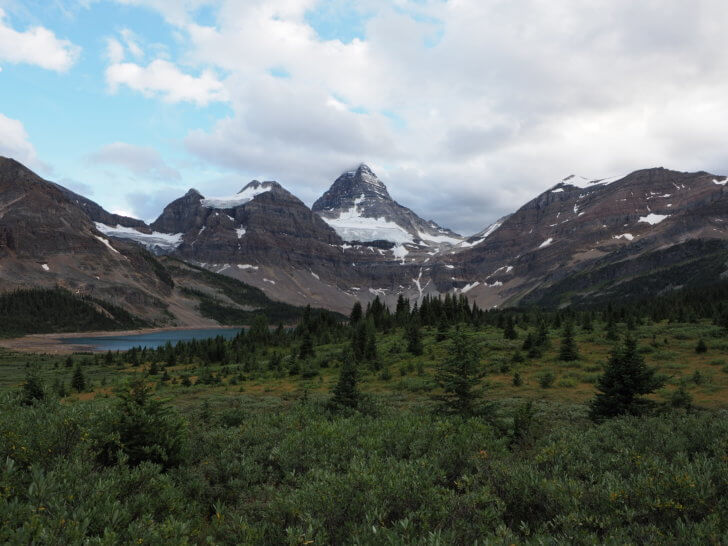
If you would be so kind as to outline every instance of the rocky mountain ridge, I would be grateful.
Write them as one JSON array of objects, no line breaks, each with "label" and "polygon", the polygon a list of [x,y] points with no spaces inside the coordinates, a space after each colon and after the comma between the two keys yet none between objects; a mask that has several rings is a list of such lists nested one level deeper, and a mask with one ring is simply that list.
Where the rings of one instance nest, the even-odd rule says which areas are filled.
[{"label": "rocky mountain ridge", "polygon": [[[242,281],[260,289],[275,300],[347,311],[356,300],[368,301],[377,296],[392,304],[400,293],[416,301],[426,294],[465,293],[483,307],[545,302],[551,305],[581,303],[595,298],[618,297],[648,275],[653,290],[670,289],[687,263],[701,264],[710,254],[711,271],[719,271],[723,251],[728,261],[728,202],[725,189],[727,178],[703,172],[683,173],[660,168],[637,171],[624,177],[597,180],[568,176],[517,210],[467,239],[424,219],[392,200],[386,187],[365,164],[338,177],[329,190],[309,208],[278,183],[253,181],[229,197],[206,197],[193,189],[168,205],[152,224],[111,214],[98,205],[59,186],[43,181],[46,198],[74,211],[65,240],[49,239],[45,251],[82,257],[84,245],[67,244],[80,234],[95,251],[131,253],[138,243],[153,251]],[[16,207],[14,194],[0,192],[0,257],[18,235],[2,214]],[[156,283],[137,271],[124,274],[142,285]],[[7,159],[0,169],[8,177]],[[30,171],[13,174],[22,180]],[[17,280],[20,270],[7,274]],[[99,265],[111,259],[103,255]]]}]

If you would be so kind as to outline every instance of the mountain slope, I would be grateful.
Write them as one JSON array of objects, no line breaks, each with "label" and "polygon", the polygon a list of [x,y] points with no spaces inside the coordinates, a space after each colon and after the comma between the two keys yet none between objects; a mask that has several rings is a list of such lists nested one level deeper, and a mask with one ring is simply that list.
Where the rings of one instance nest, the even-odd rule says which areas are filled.
[{"label": "mountain slope", "polygon": [[[211,273],[193,274],[179,262],[168,260],[166,265],[144,248],[149,242],[138,238],[155,232],[142,222],[110,214],[96,204],[42,178],[12,159],[0,158],[0,293],[11,293],[19,289],[64,289],[70,297],[85,298],[86,303],[96,301],[101,306],[111,304],[139,318],[140,324],[214,326],[218,321],[202,312],[202,307],[211,305],[237,313],[237,317],[245,317],[254,312],[273,312],[281,320],[293,318],[300,310],[271,301],[262,292],[241,282]],[[109,315],[111,307],[99,308],[99,312]],[[113,236],[109,229],[124,234],[123,238]],[[115,222],[114,226],[103,225],[100,220]],[[327,226],[316,217],[313,221]],[[78,308],[87,304],[79,300]]]},{"label": "mountain slope", "polygon": [[[703,172],[685,173],[657,168],[637,171],[625,177],[594,181],[570,176],[540,195],[507,218],[482,240],[470,247],[458,249],[446,259],[456,272],[456,284],[484,304],[500,304],[517,301],[533,290],[542,293],[554,284],[579,272],[606,264],[615,264],[611,274],[618,283],[649,271],[653,266],[647,255],[692,240],[728,240],[725,223],[728,210],[728,200],[725,189],[726,178]],[[595,286],[591,291],[595,297],[599,292]]]}]

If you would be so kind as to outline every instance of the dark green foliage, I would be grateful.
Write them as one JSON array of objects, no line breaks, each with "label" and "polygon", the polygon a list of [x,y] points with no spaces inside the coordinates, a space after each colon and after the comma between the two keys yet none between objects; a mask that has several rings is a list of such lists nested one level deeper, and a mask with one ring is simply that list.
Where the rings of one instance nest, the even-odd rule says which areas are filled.
[{"label": "dark green foliage", "polygon": [[82,370],[81,366],[77,364],[74,370],[71,381],[71,387],[78,392],[83,392],[86,388],[86,380]]},{"label": "dark green foliage", "polygon": [[358,376],[356,364],[352,359],[348,358],[343,362],[337,383],[332,391],[331,404],[333,408],[346,408],[355,409],[359,406],[361,397],[358,388]]},{"label": "dark green foliage", "polygon": [[681,384],[675,391],[673,391],[670,397],[670,405],[675,408],[682,408],[689,411],[692,407],[693,401],[692,397],[688,391],[686,390],[685,386]]},{"label": "dark green foliage", "polygon": [[422,355],[424,349],[422,341],[419,320],[416,318],[412,318],[407,324],[405,334],[407,342],[407,351],[412,354],[417,356]]},{"label": "dark green foliage", "polygon": [[695,352],[699,354],[706,353],[708,349],[707,345],[706,344],[702,338],[700,338],[695,348]]},{"label": "dark green foliage", "polygon": [[27,372],[22,388],[22,396],[21,401],[25,404],[31,404],[45,398],[45,388],[39,373],[36,367],[30,367]]},{"label": "dark green foliage", "polygon": [[617,325],[612,316],[610,315],[606,326],[605,333],[605,338],[611,341],[615,341],[619,339],[619,335],[618,332]]},{"label": "dark green foliage", "polygon": [[503,334],[505,339],[513,340],[518,338],[517,332],[515,328],[514,320],[512,315],[509,315],[506,320]]},{"label": "dark green foliage", "polygon": [[303,336],[299,351],[299,358],[303,359],[314,358],[315,354],[312,336],[311,336],[310,332],[306,331]]},{"label": "dark green foliage", "polygon": [[80,297],[60,288],[54,289],[25,289],[0,295],[0,336],[18,336],[34,333],[61,332],[71,332],[101,330],[132,329],[148,326],[148,323],[132,315],[123,309],[103,301],[88,297]]},{"label": "dark green foliage", "polygon": [[350,314],[349,321],[350,325],[354,325],[361,321],[363,316],[363,312],[361,303],[358,300],[354,305]]},{"label": "dark green foliage", "polygon": [[99,462],[106,465],[118,464],[120,452],[128,464],[136,466],[144,462],[149,462],[161,465],[165,469],[177,466],[183,462],[186,442],[186,432],[184,421],[174,413],[168,404],[153,397],[150,389],[142,378],[131,383],[128,387],[117,393],[119,398],[108,421],[101,426],[96,438]]},{"label": "dark green foliage", "polygon": [[541,388],[551,388],[553,385],[555,380],[555,376],[553,372],[547,371],[540,374],[538,378]]},{"label": "dark green foliage", "polygon": [[445,341],[449,336],[449,327],[447,322],[444,317],[443,317],[438,324],[436,336],[436,341],[439,342]]},{"label": "dark green foliage", "polygon": [[513,386],[519,387],[522,386],[523,382],[522,378],[519,372],[515,372],[513,376],[512,381]]},{"label": "dark green foliage", "polygon": [[563,361],[574,361],[579,359],[579,355],[574,336],[572,322],[567,322],[564,328],[563,335],[561,342],[559,354],[559,359]]},{"label": "dark green foliage", "polygon": [[598,392],[590,407],[590,415],[593,420],[597,421],[622,415],[640,415],[645,413],[649,406],[648,401],[642,396],[652,393],[662,385],[663,381],[657,377],[654,369],[647,366],[642,356],[637,350],[636,340],[628,335],[623,345],[614,350],[608,362],[604,373],[598,380],[596,385]]},{"label": "dark green foliage", "polygon": [[[133,465],[120,447],[118,422],[128,422],[121,400],[102,400],[62,405],[50,400],[23,407],[11,397],[0,397],[0,543],[5,544],[653,544],[721,544],[728,531],[725,491],[728,473],[724,459],[728,442],[728,423],[719,413],[671,411],[653,417],[613,419],[594,427],[578,408],[525,403],[505,412],[498,429],[478,417],[441,416],[415,408],[381,406],[379,414],[325,411],[313,393],[308,398],[267,411],[244,397],[228,406],[216,401],[189,408],[191,419],[181,427],[189,435],[177,467],[145,461]],[[117,456],[116,462],[98,464],[106,446]]]},{"label": "dark green foliage", "polygon": [[483,406],[480,400],[482,396],[482,389],[477,388],[485,372],[480,363],[480,348],[470,340],[459,327],[451,337],[448,357],[437,367],[435,379],[444,392],[436,398],[442,403],[442,408],[445,412],[458,414],[464,416],[470,416],[480,411]]}]

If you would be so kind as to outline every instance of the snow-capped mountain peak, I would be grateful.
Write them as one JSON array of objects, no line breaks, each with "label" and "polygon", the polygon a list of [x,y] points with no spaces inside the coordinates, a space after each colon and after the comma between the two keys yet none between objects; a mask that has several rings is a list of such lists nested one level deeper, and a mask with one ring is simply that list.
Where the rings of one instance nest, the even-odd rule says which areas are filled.
[{"label": "snow-capped mountain peak", "polygon": [[392,199],[385,185],[367,165],[362,162],[357,169],[342,173],[331,186],[313,205],[312,209],[345,240],[362,242],[385,241],[400,245],[406,243],[437,247],[455,244],[463,239],[449,230],[442,228],[433,222],[423,220],[412,211]]}]

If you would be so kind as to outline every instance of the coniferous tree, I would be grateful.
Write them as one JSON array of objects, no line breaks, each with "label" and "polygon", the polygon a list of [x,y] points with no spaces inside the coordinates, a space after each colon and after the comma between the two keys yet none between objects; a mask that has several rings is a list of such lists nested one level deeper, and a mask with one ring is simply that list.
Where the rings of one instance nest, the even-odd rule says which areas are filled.
[{"label": "coniferous tree", "polygon": [[423,354],[423,345],[422,341],[419,320],[416,318],[412,318],[407,325],[406,333],[407,343],[408,341],[407,349],[411,354],[419,356]]},{"label": "coniferous tree", "polygon": [[359,406],[360,400],[360,395],[358,389],[358,375],[355,362],[350,358],[345,358],[341,368],[338,381],[332,391],[331,405],[335,408],[350,408],[355,409]]},{"label": "coniferous tree", "polygon": [[446,320],[444,316],[439,320],[436,336],[436,341],[440,342],[445,340],[448,338],[448,334],[449,328]]},{"label": "coniferous tree", "polygon": [[618,340],[619,337],[616,323],[614,320],[613,316],[610,315],[607,322],[605,332],[605,336],[607,340],[614,341]]},{"label": "coniferous tree", "polygon": [[299,351],[299,358],[304,360],[315,356],[313,341],[311,334],[307,329],[304,333],[301,345]]},{"label": "coniferous tree", "polygon": [[708,349],[707,346],[702,338],[700,338],[695,348],[695,352],[699,354],[706,353]]},{"label": "coniferous tree", "polygon": [[77,364],[74,370],[71,381],[71,387],[78,392],[83,392],[86,388],[86,380],[80,365]]},{"label": "coniferous tree", "polygon": [[582,330],[585,332],[592,332],[593,330],[593,326],[591,314],[589,311],[584,314],[584,318],[582,324]]},{"label": "coniferous tree", "polygon": [[481,393],[477,386],[485,373],[480,364],[480,351],[477,345],[466,337],[463,331],[459,327],[452,336],[449,354],[447,358],[437,366],[435,380],[444,392],[436,398],[441,401],[443,410],[465,416],[474,415],[480,408],[477,400],[481,397]]},{"label": "coniferous tree", "polygon": [[503,335],[505,339],[513,340],[518,338],[518,335],[515,326],[513,317],[509,315],[505,322]]},{"label": "coniferous tree", "polygon": [[374,321],[371,317],[365,321],[365,332],[364,359],[368,361],[374,361],[377,359],[376,330]]},{"label": "coniferous tree", "polygon": [[575,340],[574,341],[573,327],[570,321],[565,324],[559,355],[559,359],[563,361],[574,361],[579,359],[579,356]]},{"label": "coniferous tree", "polygon": [[356,324],[362,320],[363,314],[361,303],[358,300],[354,305],[350,314],[349,322],[352,326]]},{"label": "coniferous tree", "polygon": [[643,357],[639,354],[635,339],[630,336],[626,338],[624,344],[613,351],[604,373],[598,380],[596,385],[598,392],[595,398],[591,401],[590,414],[591,418],[596,421],[621,415],[639,415],[645,412],[650,403],[642,396],[651,393],[662,386],[663,381],[656,376],[656,370],[647,366]]},{"label": "coniferous tree", "polygon": [[24,382],[22,386],[22,402],[29,405],[37,400],[41,400],[45,398],[45,389],[41,378],[37,368],[34,366],[29,368],[26,374]]},{"label": "coniferous tree", "polygon": [[128,387],[118,392],[117,411],[113,419],[114,439],[103,446],[98,456],[100,461],[106,465],[116,464],[118,452],[123,451],[130,465],[135,466],[146,461],[158,464],[166,468],[177,466],[183,461],[186,438],[184,422],[166,402],[152,398],[150,388],[141,377]]}]

